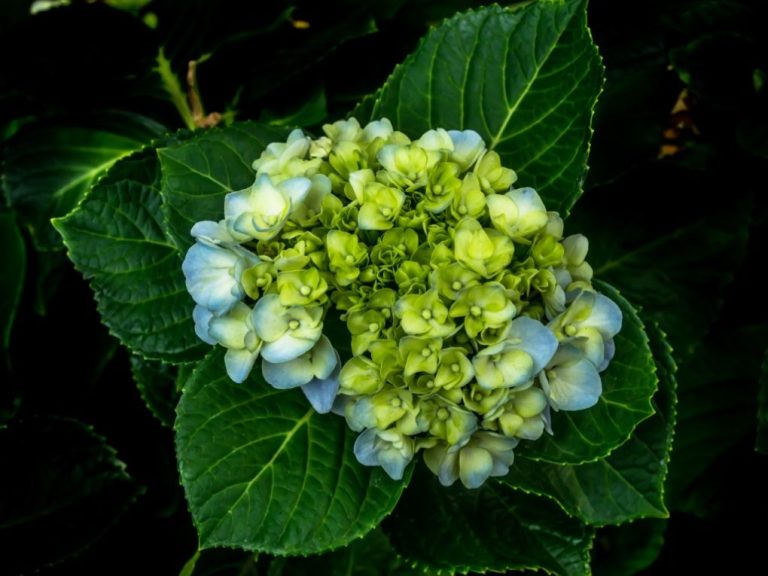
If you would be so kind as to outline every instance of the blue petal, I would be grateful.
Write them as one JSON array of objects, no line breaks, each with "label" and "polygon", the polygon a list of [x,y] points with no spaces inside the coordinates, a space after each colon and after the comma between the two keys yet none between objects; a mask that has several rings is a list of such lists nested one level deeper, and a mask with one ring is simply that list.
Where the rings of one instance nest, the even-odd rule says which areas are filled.
[{"label": "blue petal", "polygon": [[321,380],[316,378],[307,384],[302,386],[302,390],[317,413],[324,414],[328,413],[332,410],[339,386],[338,373],[334,376]]},{"label": "blue petal", "polygon": [[411,459],[394,448],[388,448],[380,451],[378,456],[379,464],[390,477],[394,480],[401,480],[403,476],[406,466],[410,463]]},{"label": "blue petal", "polygon": [[557,338],[551,330],[538,321],[526,316],[521,316],[511,322],[507,338],[522,341],[518,344],[512,346],[525,351],[533,357],[534,365],[532,370],[535,375],[551,360],[558,348]]},{"label": "blue petal", "polygon": [[306,354],[289,362],[279,363],[273,363],[265,359],[262,362],[262,373],[266,381],[276,389],[290,389],[304,385],[310,382],[313,378],[312,363]]},{"label": "blue petal", "polygon": [[367,466],[376,466],[379,464],[378,459],[378,451],[375,445],[378,436],[375,429],[368,429],[359,435],[356,440],[353,449],[355,456],[360,463]]}]

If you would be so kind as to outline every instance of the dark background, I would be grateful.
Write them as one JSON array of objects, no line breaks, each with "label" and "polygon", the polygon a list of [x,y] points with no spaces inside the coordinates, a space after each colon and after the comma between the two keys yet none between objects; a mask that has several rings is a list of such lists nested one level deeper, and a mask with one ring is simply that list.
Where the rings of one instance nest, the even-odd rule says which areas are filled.
[{"label": "dark background", "polygon": [[[652,0],[631,4],[609,0],[591,0],[589,21],[607,68],[607,82],[597,110],[587,189],[567,229],[583,230],[630,250],[682,232],[682,241],[663,243],[635,268],[636,277],[622,280],[642,287],[657,266],[670,268],[653,278],[654,290],[684,293],[679,332],[680,419],[667,497],[671,513],[658,559],[644,573],[659,574],[681,569],[691,573],[725,567],[733,574],[764,564],[767,476],[764,456],[754,452],[758,371],[768,340],[764,283],[757,278],[766,265],[765,182],[768,139],[766,8],[759,0]],[[0,10],[0,144],[6,150],[25,127],[61,122],[83,123],[103,110],[130,110],[151,117],[173,131],[185,127],[151,70],[160,45],[181,77],[187,60],[212,53],[199,68],[200,91],[207,111],[236,111],[238,117],[315,126],[344,116],[361,97],[375,90],[433,23],[473,4],[467,1],[292,2],[291,19],[309,22],[307,31],[279,17],[289,4],[260,2],[156,0],[136,13],[84,1],[29,17],[29,2],[5,0]],[[38,252],[25,231],[28,259],[25,287],[4,359],[0,395],[0,425],[25,426],[36,434],[0,444],[0,533],[4,539],[0,573],[36,572],[44,574],[139,573],[177,574],[196,549],[196,537],[176,472],[172,431],[149,412],[133,381],[128,355],[100,324],[91,292],[61,251]],[[99,510],[87,548],[52,567],[42,563],[69,554],[54,532],[17,533],[2,519],[12,500],[55,490],[57,466],[48,463],[49,432],[70,419],[89,425],[114,448],[134,481],[116,493],[104,490],[70,513],[87,515]],[[656,553],[646,541],[633,542],[609,530],[597,533],[594,572],[609,573],[616,554],[646,546],[649,564]],[[266,574],[269,558],[254,560],[234,551],[207,555],[208,574]],[[64,451],[79,449],[79,437],[56,434]],[[637,303],[663,319],[665,311],[652,300]],[[151,11],[159,24],[152,30],[141,21]],[[686,233],[697,225],[702,235]],[[685,317],[705,320],[686,324]],[[679,322],[672,309],[669,322]]]}]

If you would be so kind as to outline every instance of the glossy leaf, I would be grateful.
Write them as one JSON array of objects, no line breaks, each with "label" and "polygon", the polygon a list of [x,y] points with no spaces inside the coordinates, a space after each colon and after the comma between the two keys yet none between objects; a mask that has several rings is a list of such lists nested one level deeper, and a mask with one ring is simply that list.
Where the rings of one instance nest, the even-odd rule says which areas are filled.
[{"label": "glossy leaf", "polygon": [[472,129],[480,133],[490,147],[499,153],[504,164],[518,172],[520,185],[536,187],[550,210],[566,214],[581,193],[590,141],[592,112],[603,81],[603,66],[586,24],[586,0],[550,1],[530,2],[512,9],[493,6],[457,15],[431,31],[416,51],[398,66],[378,93],[352,114],[366,118],[388,117],[398,129],[414,137],[431,128]]},{"label": "glossy leaf", "polygon": [[449,488],[442,487],[434,477],[423,469],[416,476],[393,515],[385,524],[385,530],[397,552],[409,562],[429,573],[441,571],[462,573],[527,569],[539,569],[564,576],[589,574],[589,552],[592,542],[592,530],[574,519],[568,517],[551,501],[516,491],[502,484],[488,482],[481,489],[467,490],[458,483]]},{"label": "glossy leaf", "polygon": [[72,214],[55,222],[69,251],[69,255],[78,270],[91,281],[103,323],[131,350],[146,357],[171,361],[181,361],[199,358],[207,348],[195,335],[192,317],[193,302],[186,290],[178,251],[166,235],[163,227],[159,186],[160,172],[154,150],[148,149],[123,160],[114,167]]},{"label": "glossy leaf", "polygon": [[180,396],[177,384],[181,366],[170,364],[155,360],[148,360],[136,355],[132,355],[130,361],[134,381],[145,404],[152,414],[165,426],[172,427],[175,419],[175,408]]},{"label": "glossy leaf", "polygon": [[279,391],[267,386],[257,368],[244,384],[235,384],[226,376],[221,349],[207,355],[184,386],[175,424],[177,453],[181,477],[202,547],[231,546],[283,555],[316,553],[344,545],[370,531],[393,509],[405,484],[391,480],[381,469],[361,466],[355,459],[352,449],[355,437],[341,417],[316,414],[300,390]]},{"label": "glossy leaf", "polygon": [[25,126],[8,142],[5,157],[6,168],[3,188],[9,203],[17,210],[21,221],[29,230],[37,246],[43,249],[61,249],[60,239],[48,222],[51,218],[64,216],[77,205],[89,189],[118,159],[131,153],[162,133],[163,127],[150,119],[137,115],[116,113],[92,120],[88,125],[42,123]]},{"label": "glossy leaf", "polygon": [[273,127],[246,122],[204,132],[186,141],[158,150],[163,172],[163,208],[169,232],[178,246],[184,250],[193,243],[189,230],[197,222],[203,220],[219,220],[223,218],[223,198],[229,192],[242,189],[252,184],[255,177],[251,164],[269,143],[286,140],[286,131]]},{"label": "glossy leaf", "polygon": [[595,287],[618,304],[623,313],[623,328],[615,338],[616,354],[607,370],[601,374],[603,387],[603,392],[597,404],[588,410],[569,412],[553,412],[552,417],[553,436],[546,435],[534,442],[521,442],[516,454],[532,460],[542,460],[558,464],[577,464],[593,461],[605,456],[628,440],[636,426],[654,413],[651,398],[656,391],[658,382],[655,365],[643,324],[633,307],[616,290],[606,283],[595,282]]}]

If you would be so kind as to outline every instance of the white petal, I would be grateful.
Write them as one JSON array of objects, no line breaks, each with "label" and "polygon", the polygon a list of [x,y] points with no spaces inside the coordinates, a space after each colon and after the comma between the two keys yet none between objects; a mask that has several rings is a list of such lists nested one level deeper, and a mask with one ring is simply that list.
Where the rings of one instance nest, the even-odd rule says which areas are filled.
[{"label": "white petal", "polygon": [[590,361],[582,357],[576,360],[571,360],[555,367],[556,376],[548,379],[550,391],[548,395],[553,406],[558,410],[572,411],[585,409],[594,406],[597,402],[602,392],[601,380],[596,368]]},{"label": "white petal", "polygon": [[294,207],[302,203],[309,192],[312,185],[311,179],[304,177],[297,177],[288,179],[280,183],[278,187],[283,196],[290,201],[291,206]]},{"label": "white petal", "polygon": [[227,373],[232,380],[237,383],[242,383],[248,376],[258,356],[258,352],[252,352],[244,350],[228,350],[225,356],[225,365]]},{"label": "white petal", "polygon": [[454,148],[450,158],[451,161],[459,164],[462,170],[467,170],[476,161],[479,156],[485,149],[485,144],[480,135],[476,132],[472,130],[456,131],[458,130],[449,130],[448,133],[453,143]]},{"label": "white petal", "polygon": [[619,307],[609,298],[601,294],[595,294],[595,301],[589,318],[581,325],[594,327],[601,331],[604,337],[613,337],[621,330],[622,322],[622,313]]},{"label": "white petal", "polygon": [[191,235],[198,240],[208,244],[216,245],[226,243],[235,243],[234,239],[228,231],[223,220],[218,222],[210,221],[201,221],[196,223],[191,230]]},{"label": "white petal", "polygon": [[281,363],[290,361],[300,356],[311,349],[315,345],[315,341],[310,339],[297,338],[288,332],[274,342],[265,342],[262,351],[263,358],[274,363]]}]

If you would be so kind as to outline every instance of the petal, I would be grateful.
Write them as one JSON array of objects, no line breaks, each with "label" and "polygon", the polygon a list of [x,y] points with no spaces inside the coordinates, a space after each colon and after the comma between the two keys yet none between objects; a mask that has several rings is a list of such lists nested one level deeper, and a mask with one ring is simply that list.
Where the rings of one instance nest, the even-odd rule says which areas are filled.
[{"label": "petal", "polygon": [[493,470],[493,459],[491,455],[487,450],[470,446],[466,446],[459,452],[459,474],[463,485],[467,488],[472,489],[480,487],[487,479]]},{"label": "petal", "polygon": [[593,406],[597,403],[602,392],[602,386],[600,377],[594,365],[583,356],[555,367],[549,374],[548,380],[549,386],[548,396],[553,407],[560,410],[569,411],[582,410]]},{"label": "petal", "polygon": [[621,330],[622,322],[622,313],[619,307],[611,300],[607,297],[601,294],[596,294],[594,303],[590,317],[581,325],[586,326],[594,327],[601,331],[605,337],[613,337]]},{"label": "petal", "polygon": [[305,354],[291,361],[280,363],[274,363],[264,359],[262,362],[262,373],[266,381],[276,389],[289,389],[304,385],[311,381],[314,377],[312,369],[311,358]]},{"label": "petal", "polygon": [[283,336],[288,329],[288,321],[286,318],[286,309],[281,305],[277,294],[268,294],[259,299],[254,307],[252,315],[252,320],[254,328],[258,336],[266,342],[272,342]]},{"label": "petal", "polygon": [[[379,464],[390,477],[394,480],[401,480],[405,469],[412,459],[412,453],[408,452],[403,452],[394,448],[381,449],[378,455]],[[403,442],[410,442],[410,439],[404,438]]]},{"label": "petal", "polygon": [[339,386],[338,373],[337,375],[322,379],[316,378],[301,388],[303,392],[317,413],[324,414],[329,413],[332,409],[336,398]]},{"label": "petal", "polygon": [[312,185],[311,179],[304,177],[297,177],[285,180],[278,185],[278,188],[285,198],[289,200],[292,208],[302,203],[306,197]]},{"label": "petal", "polygon": [[353,449],[354,454],[357,460],[362,464],[368,466],[376,466],[379,464],[378,459],[378,452],[375,443],[378,438],[376,429],[368,429],[359,435],[356,440]]},{"label": "petal", "polygon": [[507,338],[521,341],[520,345],[514,343],[514,347],[525,350],[534,360],[533,374],[537,373],[550,362],[558,347],[558,342],[553,332],[548,328],[538,321],[526,316],[521,316],[511,322]]},{"label": "petal", "polygon": [[200,305],[196,305],[193,311],[193,318],[195,325],[195,331],[198,337],[205,342],[212,345],[217,344],[217,340],[210,335],[209,330],[209,322],[213,317],[213,313],[208,309]]},{"label": "petal", "polygon": [[318,379],[323,380],[330,377],[333,372],[340,370],[340,357],[328,338],[323,335],[311,351],[313,375]]},{"label": "petal", "polygon": [[450,160],[458,164],[462,170],[467,170],[476,161],[479,156],[485,149],[485,144],[481,136],[476,132],[472,130],[456,131],[458,130],[449,130],[448,133],[453,143],[453,151],[450,156]]},{"label": "petal", "polygon": [[288,332],[278,339],[272,342],[265,343],[261,352],[264,359],[270,362],[277,363],[284,363],[299,357],[306,352],[312,349],[316,342],[315,340],[302,338],[297,338]]},{"label": "petal", "polygon": [[224,243],[235,243],[234,239],[228,231],[223,220],[219,222],[209,221],[201,221],[196,223],[191,230],[191,235],[200,241],[210,245],[216,245]]},{"label": "petal", "polygon": [[228,350],[225,355],[225,365],[227,373],[232,380],[237,383],[242,383],[248,376],[258,356],[258,352],[253,352],[244,349],[240,350]]}]

